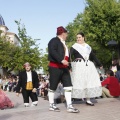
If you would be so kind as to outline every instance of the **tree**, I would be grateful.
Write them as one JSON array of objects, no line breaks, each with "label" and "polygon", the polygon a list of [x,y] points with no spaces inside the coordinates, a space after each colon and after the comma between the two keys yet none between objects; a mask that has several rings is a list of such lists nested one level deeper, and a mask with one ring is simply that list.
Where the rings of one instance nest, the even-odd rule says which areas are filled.
[{"label": "tree", "polygon": [[[116,40],[119,44],[120,42],[120,5],[120,1],[116,0],[86,0],[86,5],[85,9],[83,13],[79,13],[72,23],[69,23],[67,27],[66,27],[68,30],[70,34],[68,38],[68,43],[70,47],[72,45],[70,44],[75,42],[75,36],[78,32],[82,30],[85,34],[87,39],[86,40],[92,47],[96,53],[97,57],[101,60],[104,66],[107,67],[111,64],[111,52],[109,48],[107,46],[108,41],[112,40]],[[69,43],[70,41],[71,43]],[[71,41],[72,39],[72,42]]]},{"label": "tree", "polygon": [[24,23],[22,26],[20,22],[21,21],[15,21],[18,26],[18,34],[20,41],[19,40],[20,44],[19,48],[15,57],[17,58],[16,61],[17,64],[15,68],[17,70],[22,70],[23,68],[23,64],[26,62],[30,62],[31,65],[33,69],[39,69],[41,66],[41,55],[40,51],[41,51],[39,48],[38,44],[37,44],[35,39],[33,39],[29,36],[27,36],[27,34],[26,29]]},{"label": "tree", "polygon": [[1,60],[0,65],[1,66],[3,70],[3,74],[6,76],[8,75],[6,74],[13,70],[14,67],[13,62],[14,64],[13,60],[14,62],[14,56],[18,48],[18,47],[13,44],[10,43],[8,39],[6,39],[6,36],[1,36],[1,33],[0,34],[1,38],[0,36],[0,62]]},{"label": "tree", "polygon": [[44,73],[47,74],[48,72],[48,65],[49,63],[48,58],[48,54],[44,54],[41,59],[41,63],[43,68]]},{"label": "tree", "polygon": [[15,45],[10,43],[6,36],[1,36],[1,32],[3,31],[0,31],[0,62],[1,60],[0,65],[2,67],[3,71],[3,75],[6,76],[12,71],[17,71],[17,72],[22,70],[23,68],[23,64],[26,62],[30,62],[30,65],[31,63],[33,69],[39,69],[41,66],[41,50],[39,50],[39,47],[37,43],[36,45],[36,40],[34,40],[29,36],[26,35],[26,30],[24,24],[21,28],[21,23],[17,21],[14,21],[17,23],[18,27],[18,32],[20,45],[18,46]]}]

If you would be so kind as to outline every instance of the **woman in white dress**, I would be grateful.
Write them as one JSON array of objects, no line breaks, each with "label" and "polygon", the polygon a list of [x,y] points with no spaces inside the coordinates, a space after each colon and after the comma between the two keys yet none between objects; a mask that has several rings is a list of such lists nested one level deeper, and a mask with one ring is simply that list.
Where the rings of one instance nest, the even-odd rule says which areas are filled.
[{"label": "woman in white dress", "polygon": [[94,105],[90,100],[90,98],[97,97],[102,95],[102,89],[99,75],[95,66],[93,62],[91,61],[95,61],[96,63],[100,68],[101,70],[102,66],[102,65],[96,57],[93,52],[91,47],[86,43],[85,42],[85,37],[83,33],[81,32],[77,34],[77,43],[76,43],[71,47],[70,51],[70,55],[73,62],[71,62],[72,69],[71,76],[73,87],[72,98],[86,98],[86,104],[89,105],[94,106]]}]

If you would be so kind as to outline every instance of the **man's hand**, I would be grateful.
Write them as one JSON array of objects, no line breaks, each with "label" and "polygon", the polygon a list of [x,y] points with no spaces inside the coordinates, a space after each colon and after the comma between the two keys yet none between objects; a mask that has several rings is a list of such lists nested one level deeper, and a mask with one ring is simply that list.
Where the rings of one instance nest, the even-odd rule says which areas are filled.
[{"label": "man's hand", "polygon": [[32,91],[34,93],[36,93],[36,89],[37,90],[35,87]]},{"label": "man's hand", "polygon": [[69,66],[69,62],[65,60],[63,60],[60,62],[64,65],[65,65]]},{"label": "man's hand", "polygon": [[15,93],[17,94],[15,95],[19,97],[19,93]]}]

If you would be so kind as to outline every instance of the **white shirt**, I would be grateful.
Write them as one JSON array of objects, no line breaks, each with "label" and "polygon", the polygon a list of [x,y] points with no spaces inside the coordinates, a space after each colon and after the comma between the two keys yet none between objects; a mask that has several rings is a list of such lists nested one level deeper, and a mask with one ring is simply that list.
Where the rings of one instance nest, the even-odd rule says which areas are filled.
[{"label": "white shirt", "polygon": [[27,82],[31,82],[30,81],[32,82],[32,75],[31,71],[25,73],[27,73]]},{"label": "white shirt", "polygon": [[65,43],[65,39],[64,41],[63,39],[59,37],[59,38],[63,44],[66,50],[65,51],[65,56],[68,56],[69,58],[69,54],[68,49]]}]

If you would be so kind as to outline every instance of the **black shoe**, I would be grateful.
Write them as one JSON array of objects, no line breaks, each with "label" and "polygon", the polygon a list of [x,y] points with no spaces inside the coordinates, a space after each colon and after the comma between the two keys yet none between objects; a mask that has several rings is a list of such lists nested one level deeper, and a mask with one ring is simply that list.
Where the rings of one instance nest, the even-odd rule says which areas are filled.
[{"label": "black shoe", "polygon": [[91,102],[91,103],[86,102],[87,105],[94,106],[94,103]]}]

